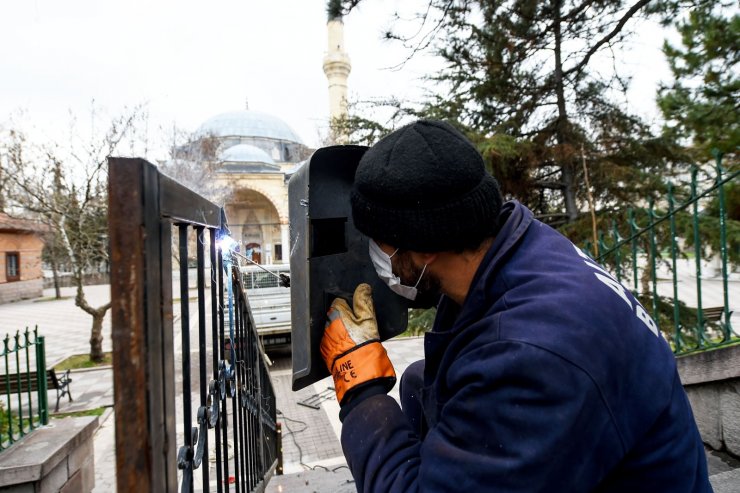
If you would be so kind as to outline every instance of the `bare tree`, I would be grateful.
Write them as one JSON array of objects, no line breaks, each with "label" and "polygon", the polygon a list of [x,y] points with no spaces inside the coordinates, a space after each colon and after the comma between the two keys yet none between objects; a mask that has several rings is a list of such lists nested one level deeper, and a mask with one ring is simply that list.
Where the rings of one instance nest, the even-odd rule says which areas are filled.
[{"label": "bare tree", "polygon": [[222,163],[219,158],[220,144],[219,138],[211,134],[202,135],[185,131],[174,126],[170,133],[170,140],[167,145],[169,149],[169,158],[159,163],[160,171],[182,184],[215,202],[220,202],[227,191],[224,187],[219,186],[214,178]]},{"label": "bare tree", "polygon": [[4,134],[6,152],[3,166],[9,182],[8,196],[13,205],[35,215],[50,227],[50,233],[59,243],[71,267],[73,280],[76,288],[75,304],[92,317],[90,344],[90,359],[100,362],[104,356],[102,348],[102,325],[105,314],[111,305],[110,301],[96,308],[89,303],[83,289],[83,281],[87,272],[108,262],[107,214],[107,156],[119,152],[135,152],[134,129],[142,123],[143,109],[137,107],[107,121],[103,131],[95,129],[97,115],[94,107],[91,115],[92,127],[89,140],[80,136],[73,126],[69,142],[64,145],[48,142],[40,143],[30,142],[22,130],[12,129]]},{"label": "bare tree", "polygon": [[[220,141],[215,135],[189,132],[174,126],[168,133],[166,145],[169,151],[169,158],[158,163],[161,172],[213,202],[223,204],[231,190],[216,179],[216,174],[223,164],[219,157]],[[173,229],[172,253],[173,259],[179,264],[180,260],[177,229]],[[195,251],[194,243],[189,251]]]}]

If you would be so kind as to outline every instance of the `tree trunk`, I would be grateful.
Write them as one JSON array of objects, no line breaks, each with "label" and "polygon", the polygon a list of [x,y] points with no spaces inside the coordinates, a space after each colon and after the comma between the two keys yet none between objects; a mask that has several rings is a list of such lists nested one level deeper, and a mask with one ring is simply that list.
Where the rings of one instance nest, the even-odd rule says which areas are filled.
[{"label": "tree trunk", "polygon": [[99,362],[103,360],[102,345],[102,323],[106,312],[111,306],[111,301],[97,308],[90,306],[86,299],[83,288],[83,270],[78,262],[66,231],[64,228],[66,219],[63,215],[60,220],[60,224],[59,231],[69,256],[73,268],[75,285],[77,289],[75,300],[75,304],[93,317],[93,324],[90,341],[91,345],[91,350],[90,357],[92,361]]},{"label": "tree trunk", "polygon": [[60,284],[58,269],[57,263],[54,255],[52,253],[50,260],[53,276],[53,280],[55,292],[55,299],[61,299],[61,295]]},{"label": "tree trunk", "polygon": [[95,362],[99,362],[103,360],[102,341],[103,343],[102,326],[105,314],[111,306],[111,301],[97,308],[90,306],[87,301],[83,290],[81,273],[77,272],[75,275],[75,280],[77,287],[77,293],[75,299],[75,304],[93,317],[93,323],[91,331],[90,344],[90,359]]},{"label": "tree trunk", "polygon": [[103,361],[104,355],[102,346],[103,340],[102,330],[104,315],[105,317],[105,311],[97,311],[99,312],[93,315],[93,322],[90,340],[90,360],[97,363]]},{"label": "tree trunk", "polygon": [[564,147],[569,143],[566,133],[568,122],[568,117],[565,99],[565,91],[563,77],[561,17],[561,0],[553,0],[554,20],[554,38],[555,42],[554,51],[555,64],[554,75],[558,114],[555,129],[557,143],[560,147],[561,173],[565,210],[570,223],[577,219],[578,212],[576,204],[576,198],[575,167],[572,159]]}]

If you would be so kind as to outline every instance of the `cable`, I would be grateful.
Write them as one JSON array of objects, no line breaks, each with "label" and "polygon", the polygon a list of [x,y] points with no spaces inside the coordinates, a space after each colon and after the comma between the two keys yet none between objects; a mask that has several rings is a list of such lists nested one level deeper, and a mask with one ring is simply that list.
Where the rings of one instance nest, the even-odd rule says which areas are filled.
[{"label": "cable", "polygon": [[[284,422],[285,426],[288,431],[288,433],[283,436],[289,435],[291,436],[295,445],[299,452],[299,464],[305,467],[311,468],[309,467],[303,463],[303,453],[302,449],[298,443],[295,435],[306,430],[308,428],[308,424],[302,421],[293,419],[288,417],[280,410],[276,408],[276,414],[281,416]],[[305,426],[301,429],[296,431],[292,430],[288,424],[288,421],[294,422]]]},{"label": "cable", "polygon": [[[276,414],[280,416],[283,421],[288,433],[283,434],[284,437],[290,435],[299,453],[299,464],[308,470],[315,471],[318,467],[328,472],[335,472],[336,470],[348,466],[343,465],[330,470],[330,469],[325,466],[318,464],[314,466],[311,466],[303,462],[303,452],[296,438],[296,434],[305,431],[309,426],[306,422],[288,417],[281,410],[277,409]],[[296,430],[291,429],[287,422],[296,423],[303,426],[303,428]]]}]

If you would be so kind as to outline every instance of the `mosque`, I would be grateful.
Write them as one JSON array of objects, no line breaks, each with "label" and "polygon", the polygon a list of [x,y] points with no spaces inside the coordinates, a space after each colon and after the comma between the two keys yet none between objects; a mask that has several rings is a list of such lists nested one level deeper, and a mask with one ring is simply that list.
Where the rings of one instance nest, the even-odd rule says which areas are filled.
[{"label": "mosque", "polygon": [[[238,241],[242,252],[257,263],[289,263],[288,181],[293,172],[303,165],[313,152],[287,123],[274,115],[246,109],[218,114],[204,122],[195,133],[197,139],[209,139],[215,143],[214,157],[216,161],[215,186],[226,190],[225,207],[232,238]],[[343,45],[343,23],[340,17],[329,21],[327,26],[329,44],[323,67],[329,83],[329,115],[332,120],[347,113],[347,79],[351,69],[350,62]],[[342,135],[333,135],[333,141],[340,142],[345,141]],[[187,147],[198,147],[199,141],[188,143]]]}]

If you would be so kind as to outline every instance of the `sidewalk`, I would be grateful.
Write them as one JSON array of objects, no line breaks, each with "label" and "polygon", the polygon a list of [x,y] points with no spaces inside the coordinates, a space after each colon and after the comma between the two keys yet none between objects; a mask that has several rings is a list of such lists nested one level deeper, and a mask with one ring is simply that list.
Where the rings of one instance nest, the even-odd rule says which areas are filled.
[{"label": "sidewalk", "polygon": [[[285,475],[273,477],[265,491],[269,493],[288,492],[319,492],[346,493],[356,491],[341,448],[341,423],[338,418],[339,407],[333,392],[325,390],[334,384],[329,377],[297,392],[291,390],[292,375],[289,358],[277,359],[270,371],[277,396],[277,405],[281,413],[277,417],[283,428],[283,454]],[[423,337],[392,339],[384,343],[399,378],[411,363],[423,358]],[[297,404],[301,401],[321,393],[330,397],[319,404],[319,410]],[[398,382],[389,394],[398,401]]]},{"label": "sidewalk", "polygon": [[[75,288],[62,288],[62,300],[51,299],[54,295],[54,289],[44,289],[44,297],[37,300],[27,300],[0,305],[0,334],[14,334],[17,330],[24,331],[27,326],[31,330],[38,326],[38,334],[45,337],[46,363],[49,368],[72,354],[87,354],[90,350],[89,340],[93,318],[74,304]],[[65,396],[60,399],[59,413],[78,412],[104,407],[108,408],[99,419],[100,427],[95,435],[95,458],[96,492],[106,492],[115,491],[115,463],[114,422],[112,408],[114,402],[113,387],[113,371],[111,366],[93,369],[73,370],[70,374],[71,382],[69,386],[72,400]],[[110,285],[85,286],[88,303],[96,307],[110,301]],[[103,326],[103,351],[111,351],[110,310],[106,315]],[[49,409],[53,414],[56,401],[56,393],[49,390]],[[36,358],[31,354],[32,362]]]},{"label": "sidewalk", "polygon": [[[299,491],[355,491],[340,444],[341,424],[338,419],[339,407],[332,393],[325,390],[333,384],[329,378],[296,392],[291,391],[291,365],[289,355],[275,359],[275,364],[269,369],[277,397],[278,419],[283,425],[284,476],[275,476],[267,486],[266,492]],[[29,300],[0,306],[0,333],[11,333],[38,325],[40,334],[46,337],[47,365],[50,366],[70,355],[88,352],[91,317],[75,306],[73,297],[62,300],[37,301]],[[63,398],[60,404],[60,413],[113,406],[113,381],[111,368],[80,370],[72,373],[71,391],[74,402]],[[99,419],[100,426],[95,436],[96,493],[115,491],[115,415],[110,408]],[[423,337],[388,340],[385,345],[399,377],[411,363],[423,357]],[[721,484],[737,485],[739,470],[710,455],[709,464],[715,487],[722,488]],[[716,280],[703,280],[702,296],[709,304],[721,301],[721,283]],[[91,305],[98,306],[108,301],[110,288],[106,286],[89,286],[85,290]],[[302,406],[299,402],[322,392],[330,398],[320,403],[319,409]],[[103,349],[108,352],[111,348],[110,316],[105,315]],[[729,284],[732,291],[731,304],[740,284],[736,281]],[[74,296],[74,288],[63,288],[63,296]],[[180,339],[179,324],[175,323],[175,341]],[[389,394],[398,400],[398,384]],[[55,402],[55,394],[50,392],[49,397],[52,410]],[[180,354],[176,358],[176,373],[180,373]],[[176,386],[179,400],[182,392],[179,379]],[[692,280],[686,277],[681,283],[691,286]],[[52,296],[52,290],[45,290],[45,296]],[[192,383],[197,390],[197,377]]]}]

